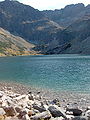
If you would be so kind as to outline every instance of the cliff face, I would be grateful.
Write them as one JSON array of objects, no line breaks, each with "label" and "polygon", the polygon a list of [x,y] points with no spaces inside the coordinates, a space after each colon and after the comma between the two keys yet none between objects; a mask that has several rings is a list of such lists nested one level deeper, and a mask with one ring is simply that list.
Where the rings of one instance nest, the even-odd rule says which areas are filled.
[{"label": "cliff face", "polygon": [[36,52],[31,49],[34,47],[34,45],[27,42],[23,39],[17,36],[15,36],[11,34],[7,31],[1,28],[0,29],[0,56],[9,56],[24,55],[37,54]]}]

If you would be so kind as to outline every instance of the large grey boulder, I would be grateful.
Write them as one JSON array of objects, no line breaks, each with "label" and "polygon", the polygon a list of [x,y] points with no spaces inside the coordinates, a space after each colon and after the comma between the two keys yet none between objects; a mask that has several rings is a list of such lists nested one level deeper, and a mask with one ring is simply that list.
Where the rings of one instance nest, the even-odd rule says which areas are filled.
[{"label": "large grey boulder", "polygon": [[77,107],[68,107],[67,106],[66,111],[71,112],[72,112],[74,116],[81,116],[82,114],[82,110]]},{"label": "large grey boulder", "polygon": [[67,119],[66,115],[64,111],[64,110],[59,107],[55,105],[51,106],[48,108],[48,109],[54,118],[55,117],[60,117],[61,116],[65,118],[66,119]]}]

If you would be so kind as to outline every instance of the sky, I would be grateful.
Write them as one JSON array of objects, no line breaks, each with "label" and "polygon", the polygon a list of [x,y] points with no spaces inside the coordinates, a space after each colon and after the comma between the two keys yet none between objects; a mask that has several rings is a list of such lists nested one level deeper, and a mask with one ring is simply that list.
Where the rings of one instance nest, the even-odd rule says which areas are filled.
[{"label": "sky", "polygon": [[18,0],[23,3],[31,6],[37,9],[42,10],[48,10],[53,9],[51,10],[57,9],[64,8],[66,5],[80,3],[84,3],[86,5],[90,4],[90,0]]},{"label": "sky", "polygon": [[[71,4],[84,3],[86,5],[90,4],[90,0],[16,0],[18,1],[25,4],[29,5],[35,8],[35,9],[42,10],[52,10],[64,8],[65,6]],[[1,1],[3,0],[0,0]]]}]

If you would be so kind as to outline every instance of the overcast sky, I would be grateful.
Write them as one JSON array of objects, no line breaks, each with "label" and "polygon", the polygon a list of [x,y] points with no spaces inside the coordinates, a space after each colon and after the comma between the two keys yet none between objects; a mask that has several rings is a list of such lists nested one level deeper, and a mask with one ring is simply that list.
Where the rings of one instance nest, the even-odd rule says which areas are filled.
[{"label": "overcast sky", "polygon": [[[42,10],[48,10],[53,9],[51,10],[58,9],[65,7],[66,5],[80,3],[84,3],[85,5],[90,4],[90,0],[17,0],[25,4],[27,4],[37,9]],[[1,1],[3,0],[0,0]]]}]

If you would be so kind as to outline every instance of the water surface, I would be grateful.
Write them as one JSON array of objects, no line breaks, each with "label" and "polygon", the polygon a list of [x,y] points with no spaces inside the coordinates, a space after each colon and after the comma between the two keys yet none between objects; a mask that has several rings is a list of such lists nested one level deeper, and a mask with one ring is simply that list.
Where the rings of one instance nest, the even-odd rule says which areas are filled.
[{"label": "water surface", "polygon": [[90,92],[90,56],[72,55],[48,55],[46,56],[43,55],[39,56],[30,56],[12,57],[8,57],[0,58],[0,78],[1,82],[3,80],[8,82],[11,81],[25,84],[35,86],[33,87],[38,87],[62,91],[69,91],[86,92]]}]

